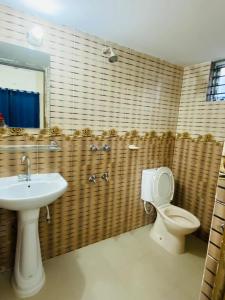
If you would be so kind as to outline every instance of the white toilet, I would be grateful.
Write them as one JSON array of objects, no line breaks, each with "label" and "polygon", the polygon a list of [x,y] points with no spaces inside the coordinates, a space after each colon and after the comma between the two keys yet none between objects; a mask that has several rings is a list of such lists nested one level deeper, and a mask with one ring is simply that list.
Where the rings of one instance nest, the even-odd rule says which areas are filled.
[{"label": "white toilet", "polygon": [[149,202],[157,209],[157,217],[150,232],[150,237],[171,253],[176,254],[180,254],[184,252],[185,244],[185,236],[195,231],[199,228],[200,224],[199,220],[194,215],[187,211],[169,203],[173,200],[174,190],[174,180],[172,172],[168,167],[161,167],[159,168],[149,169],[143,170],[142,175],[141,198],[144,201]]}]

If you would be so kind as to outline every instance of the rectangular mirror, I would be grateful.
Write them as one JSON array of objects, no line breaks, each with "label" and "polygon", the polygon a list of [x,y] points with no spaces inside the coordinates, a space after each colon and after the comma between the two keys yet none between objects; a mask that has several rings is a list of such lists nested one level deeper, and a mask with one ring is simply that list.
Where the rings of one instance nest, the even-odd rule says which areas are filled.
[{"label": "rectangular mirror", "polygon": [[48,77],[48,70],[50,63],[50,58],[48,54],[34,50],[0,42],[0,126],[4,126],[4,124],[9,127],[32,128],[44,128],[46,125],[46,115],[45,115],[47,99],[47,93],[46,89]]}]

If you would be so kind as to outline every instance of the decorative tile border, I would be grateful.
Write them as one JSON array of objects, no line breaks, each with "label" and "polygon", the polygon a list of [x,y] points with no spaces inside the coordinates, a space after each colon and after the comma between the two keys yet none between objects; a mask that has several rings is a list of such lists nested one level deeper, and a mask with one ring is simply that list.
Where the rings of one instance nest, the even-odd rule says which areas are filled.
[{"label": "decorative tile border", "polygon": [[119,134],[116,129],[112,128],[112,129],[102,131],[102,134],[96,136],[93,131],[89,128],[85,128],[78,130],[74,130],[73,135],[64,134],[62,129],[57,126],[54,127],[43,129],[31,134],[23,128],[0,128],[0,138],[11,136],[25,136],[31,139],[35,139],[42,136],[44,137],[48,137],[65,136],[68,140],[77,138],[86,137],[92,137],[98,140],[99,139],[108,137],[113,138],[119,138],[120,140],[127,139],[132,139],[132,138],[144,140],[151,139],[163,139],[172,138],[176,140],[191,140],[197,142],[209,142],[221,144],[223,143],[218,141],[213,137],[213,135],[209,133],[205,135],[199,135],[196,137],[192,137],[190,133],[186,132],[182,133],[178,133],[176,134],[170,131],[162,133],[163,134],[158,134],[154,131],[150,131],[143,134],[141,134],[136,130],[132,130],[123,134]]}]

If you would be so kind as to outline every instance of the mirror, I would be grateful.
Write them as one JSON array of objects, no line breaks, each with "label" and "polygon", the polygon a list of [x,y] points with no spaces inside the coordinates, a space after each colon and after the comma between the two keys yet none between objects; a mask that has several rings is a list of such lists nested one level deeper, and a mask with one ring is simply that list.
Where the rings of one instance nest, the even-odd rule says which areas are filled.
[{"label": "mirror", "polygon": [[44,128],[44,72],[0,64],[0,122],[3,117],[5,124],[9,127],[32,128]]},{"label": "mirror", "polygon": [[45,115],[47,99],[46,100],[47,91],[46,90],[48,74],[48,70],[50,63],[50,58],[48,54],[34,50],[0,42],[0,127],[6,126],[10,127],[29,128],[42,128],[46,127],[46,115]]}]

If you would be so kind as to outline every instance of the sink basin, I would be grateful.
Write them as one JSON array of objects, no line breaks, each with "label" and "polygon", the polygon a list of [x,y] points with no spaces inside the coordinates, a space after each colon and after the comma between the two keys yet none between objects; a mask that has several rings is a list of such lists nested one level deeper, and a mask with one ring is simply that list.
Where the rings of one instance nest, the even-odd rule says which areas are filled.
[{"label": "sink basin", "polygon": [[14,271],[12,279],[12,285],[18,297],[25,298],[35,295],[43,286],[45,282],[45,275],[42,262],[40,245],[38,227],[38,223],[40,207],[46,206],[54,201],[65,192],[68,184],[64,178],[59,173],[51,173],[47,174],[37,174],[31,175],[30,181],[18,181],[18,177],[16,176],[0,178],[0,208],[3,208],[17,211],[18,220],[17,241],[15,262]]},{"label": "sink basin", "polygon": [[2,178],[0,178],[0,207],[11,210],[21,210],[39,208],[45,206],[49,204],[62,195],[65,191],[68,185],[64,178],[60,174],[56,173],[51,173],[47,174],[37,174],[31,175],[31,181],[24,181],[18,182],[18,177],[14,176]]}]

